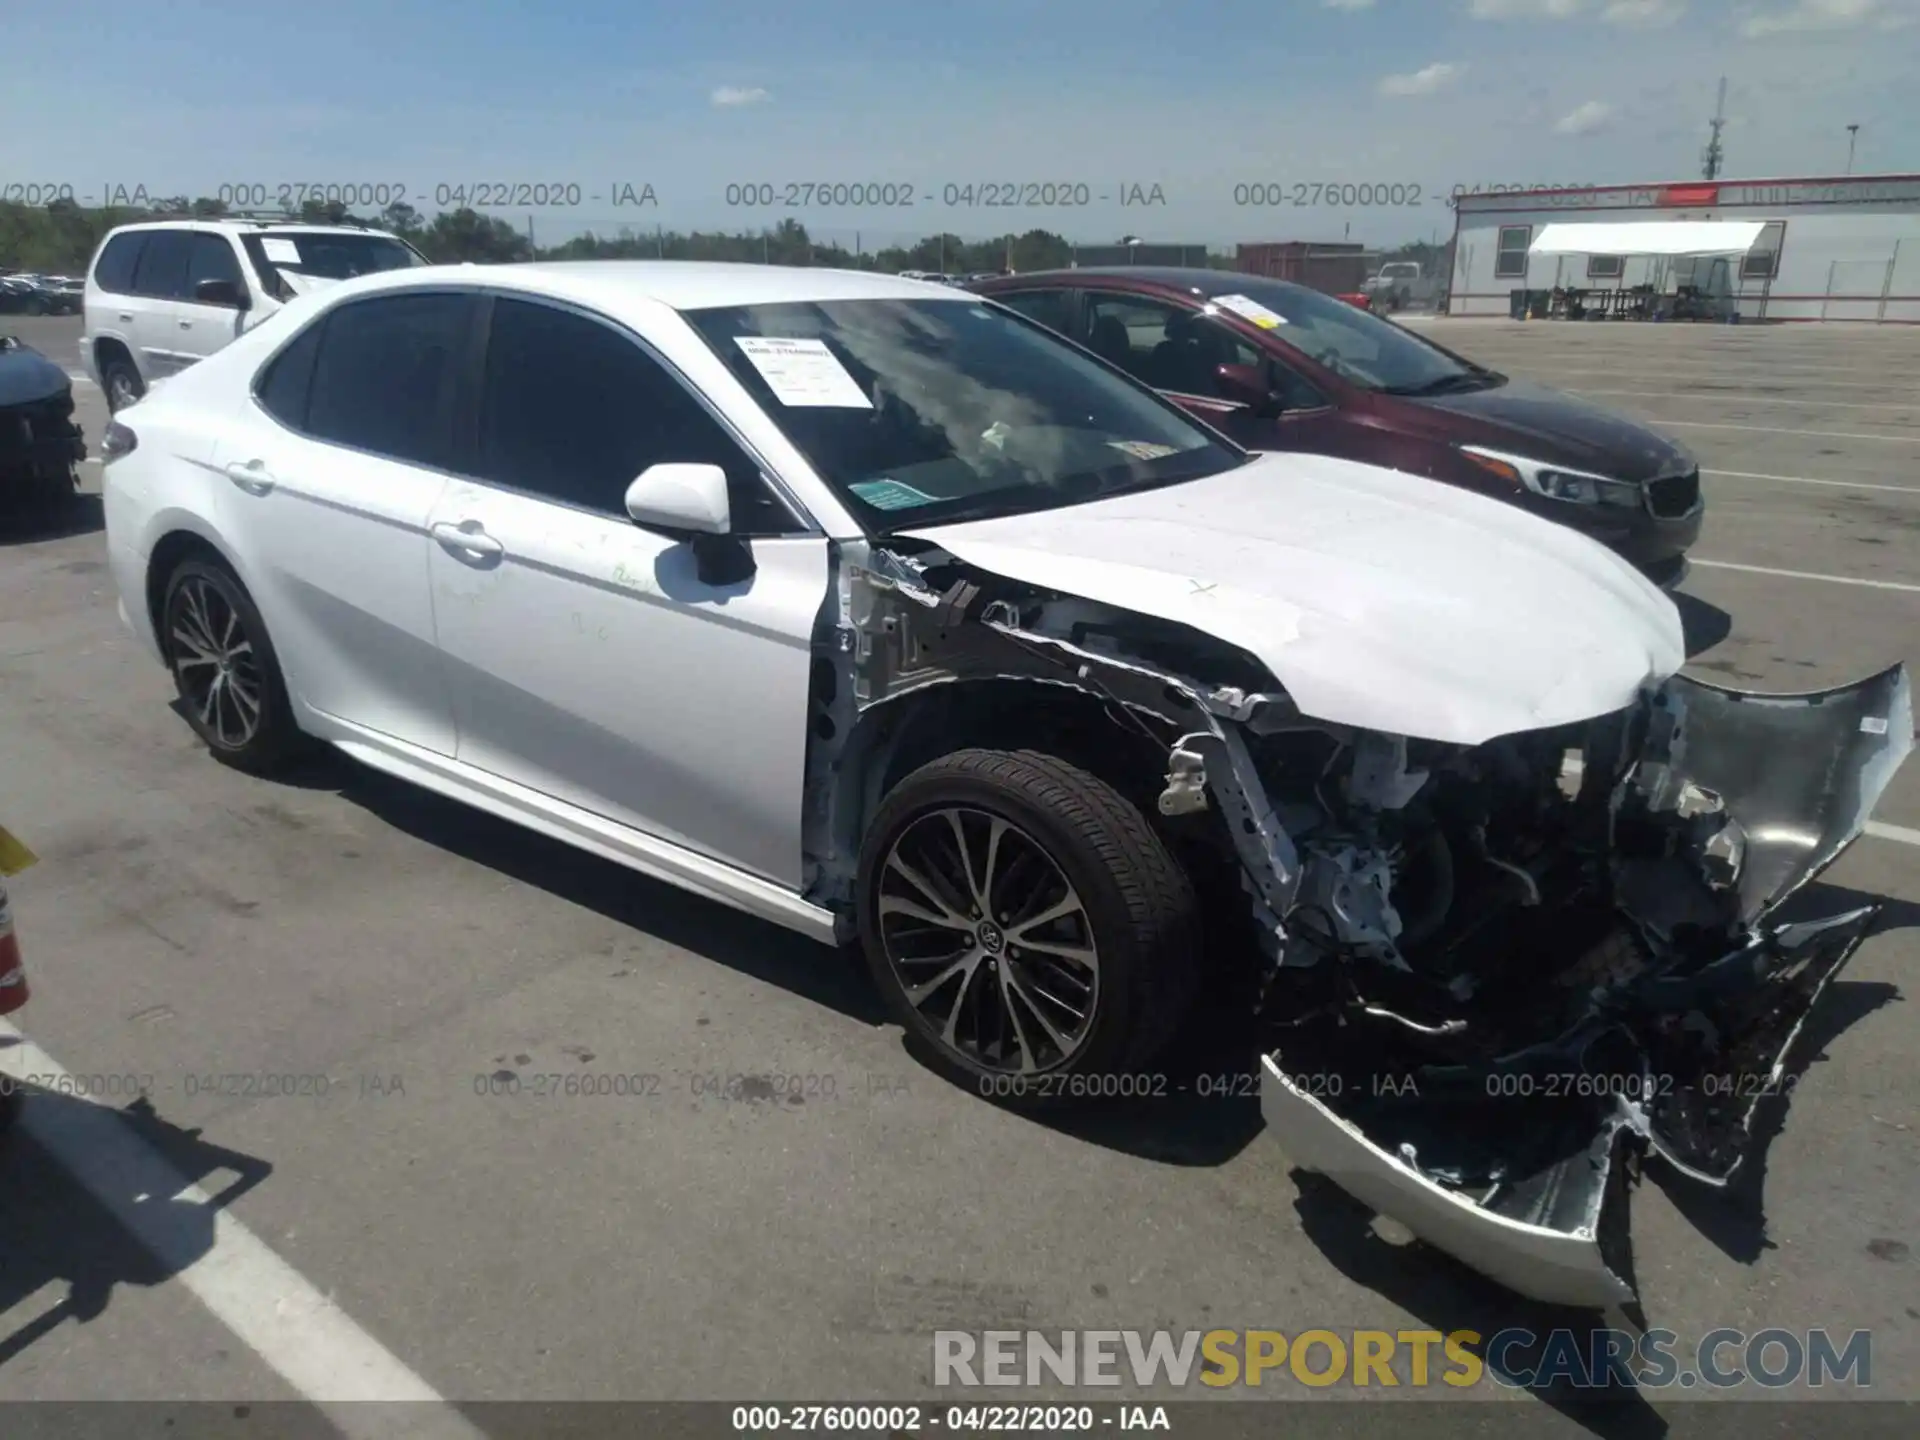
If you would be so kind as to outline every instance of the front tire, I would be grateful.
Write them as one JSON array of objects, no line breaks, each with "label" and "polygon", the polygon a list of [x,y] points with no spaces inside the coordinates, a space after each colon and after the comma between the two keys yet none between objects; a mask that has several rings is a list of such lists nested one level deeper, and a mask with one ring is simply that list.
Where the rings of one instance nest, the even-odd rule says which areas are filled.
[{"label": "front tire", "polygon": [[132,405],[144,396],[146,388],[131,360],[125,357],[117,356],[105,362],[102,368],[102,386],[111,413],[118,413]]},{"label": "front tire", "polygon": [[182,563],[169,578],[161,608],[161,640],[187,722],[220,761],[251,773],[270,774],[282,770],[298,754],[302,738],[294,719],[278,660],[262,618],[243,585],[224,565],[193,558]]},{"label": "front tire", "polygon": [[1172,1039],[1191,1001],[1200,964],[1197,904],[1190,879],[1137,807],[1100,779],[1050,755],[975,749],[952,753],[914,771],[883,799],[862,847],[857,905],[863,953],[889,1008],[933,1069],[980,1092],[1032,1104],[1135,1093],[1143,1069]]}]

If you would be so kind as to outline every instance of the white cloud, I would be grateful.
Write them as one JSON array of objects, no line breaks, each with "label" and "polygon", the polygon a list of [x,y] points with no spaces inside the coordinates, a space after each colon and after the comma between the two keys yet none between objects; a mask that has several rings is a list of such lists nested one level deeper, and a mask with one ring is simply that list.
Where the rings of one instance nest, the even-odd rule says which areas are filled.
[{"label": "white cloud", "polygon": [[1419,96],[1433,93],[1457,80],[1467,67],[1451,62],[1435,62],[1414,73],[1389,75],[1381,80],[1378,87],[1381,94],[1391,96]]},{"label": "white cloud", "polygon": [[1652,28],[1668,26],[1677,21],[1685,11],[1685,0],[1611,0],[1601,15],[1602,20],[1610,24],[1638,28]]},{"label": "white cloud", "polygon": [[722,86],[713,90],[710,98],[713,105],[726,107],[750,105],[768,102],[773,98],[768,91],[759,87]]},{"label": "white cloud", "polygon": [[1473,19],[1552,19],[1557,20],[1573,18],[1584,8],[1585,0],[1471,0],[1469,13]]},{"label": "white cloud", "polygon": [[1871,23],[1882,29],[1898,29],[1912,21],[1912,15],[1899,13],[1904,8],[1899,0],[1797,0],[1788,8],[1750,17],[1742,25],[1742,32],[1751,39],[1779,34],[1856,29]]},{"label": "white cloud", "polygon": [[1372,8],[1376,0],[1322,0],[1323,7],[1331,9],[1346,11],[1358,11]]},{"label": "white cloud", "polygon": [[1604,127],[1613,114],[1613,106],[1601,101],[1589,101],[1579,106],[1559,119],[1554,126],[1555,133],[1566,135],[1582,135],[1591,133]]}]

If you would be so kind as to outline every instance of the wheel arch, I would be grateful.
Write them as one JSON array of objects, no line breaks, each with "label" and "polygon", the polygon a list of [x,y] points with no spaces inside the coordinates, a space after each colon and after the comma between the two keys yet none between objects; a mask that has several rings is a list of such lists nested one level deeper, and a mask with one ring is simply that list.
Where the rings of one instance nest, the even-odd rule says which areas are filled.
[{"label": "wheel arch", "polygon": [[244,573],[231,554],[193,518],[184,515],[173,518],[149,551],[144,581],[144,605],[155,636],[164,651],[165,641],[162,635],[162,617],[167,583],[182,563],[195,557],[209,560],[231,571],[243,586],[247,584]]}]

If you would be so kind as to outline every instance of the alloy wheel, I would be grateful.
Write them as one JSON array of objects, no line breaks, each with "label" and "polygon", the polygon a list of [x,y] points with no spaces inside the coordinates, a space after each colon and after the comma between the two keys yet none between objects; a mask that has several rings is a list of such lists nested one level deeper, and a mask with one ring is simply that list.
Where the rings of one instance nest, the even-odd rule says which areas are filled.
[{"label": "alloy wheel", "polygon": [[139,398],[130,375],[123,370],[116,370],[109,377],[108,396],[110,411],[117,412],[134,404]]},{"label": "alloy wheel", "polygon": [[964,806],[927,811],[904,828],[887,853],[878,882],[878,926],[882,947],[909,1004],[948,1047],[984,1070],[1028,1075],[1058,1067],[1080,1050],[1091,1030],[1100,996],[1098,954],[1086,905],[1058,864],[1031,835],[1000,816]]},{"label": "alloy wheel", "polygon": [[221,590],[207,579],[196,575],[182,582],[168,610],[173,666],[182,698],[197,717],[204,731],[226,749],[239,750],[257,735],[262,717],[264,683],[258,660],[238,610]]}]

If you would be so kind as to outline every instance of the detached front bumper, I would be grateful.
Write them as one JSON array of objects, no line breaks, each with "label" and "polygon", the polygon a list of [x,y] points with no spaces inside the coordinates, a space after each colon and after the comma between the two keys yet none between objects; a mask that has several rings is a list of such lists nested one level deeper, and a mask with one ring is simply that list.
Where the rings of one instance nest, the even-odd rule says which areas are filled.
[{"label": "detached front bumper", "polygon": [[[1627,1156],[1650,1152],[1693,1183],[1725,1187],[1747,1157],[1759,1107],[1789,1089],[1794,1052],[1808,1017],[1872,927],[1878,905],[1786,924],[1775,914],[1855,840],[1914,741],[1910,680],[1900,666],[1855,685],[1798,697],[1744,694],[1677,678],[1663,689],[1645,749],[1614,793],[1615,838],[1656,822],[1698,841],[1706,880],[1678,881],[1701,858],[1682,846],[1664,856],[1639,852],[1614,861],[1613,903],[1619,924],[1592,952],[1605,956],[1586,1016],[1569,1031],[1490,1061],[1368,1071],[1368,1056],[1328,1071],[1328,1054],[1352,1054],[1364,1035],[1283,1045],[1263,1058],[1263,1109],[1270,1131],[1294,1160],[1511,1290],[1539,1301],[1595,1308],[1635,1298],[1626,1220]],[[1681,820],[1703,794],[1721,803],[1710,815]],[[1564,968],[1573,957],[1541,955],[1538,965]]]}]

